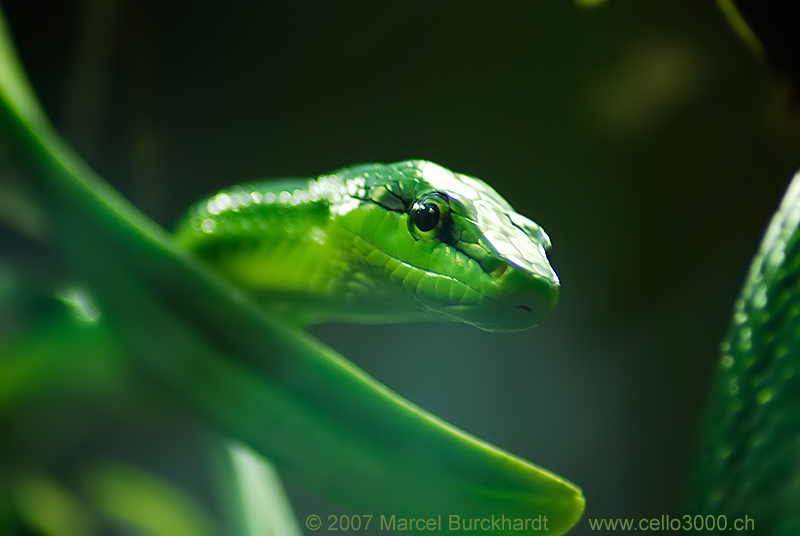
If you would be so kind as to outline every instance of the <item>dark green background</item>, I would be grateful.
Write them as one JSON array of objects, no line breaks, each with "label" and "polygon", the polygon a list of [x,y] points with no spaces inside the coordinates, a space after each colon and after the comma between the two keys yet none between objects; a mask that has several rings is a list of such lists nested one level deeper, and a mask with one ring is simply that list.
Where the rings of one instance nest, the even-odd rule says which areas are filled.
[{"label": "dark green background", "polygon": [[[320,326],[313,332],[402,395],[465,430],[563,475],[584,488],[588,509],[573,534],[589,534],[586,518],[679,516],[693,442],[721,337],[750,259],[800,157],[797,130],[780,81],[740,43],[710,0],[614,0],[590,10],[567,1],[543,0],[499,3],[454,1],[355,2],[307,1],[160,2],[155,0],[7,1],[2,2],[34,85],[56,125],[102,175],[155,221],[171,228],[190,202],[234,182],[274,176],[311,176],[355,163],[423,158],[487,180],[521,212],[544,226],[554,242],[550,260],[563,281],[561,304],[539,329],[515,334],[493,334],[458,325]],[[98,452],[144,464],[207,496],[194,424],[184,417],[154,413],[149,424],[89,423],[61,462]],[[337,512],[291,484],[300,516]]]}]

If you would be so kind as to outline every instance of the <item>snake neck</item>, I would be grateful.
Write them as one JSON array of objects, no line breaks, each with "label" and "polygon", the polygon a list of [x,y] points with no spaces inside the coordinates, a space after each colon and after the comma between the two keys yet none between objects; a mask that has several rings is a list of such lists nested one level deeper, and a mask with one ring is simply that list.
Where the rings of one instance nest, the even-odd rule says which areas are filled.
[{"label": "snake neck", "polygon": [[[352,231],[342,225],[338,218],[342,208],[336,201],[336,190],[354,187],[333,177],[329,183],[300,179],[251,183],[233,187],[195,206],[176,230],[176,238],[181,245],[201,257],[223,277],[249,289],[270,309],[284,318],[303,324],[337,319],[364,322],[414,320],[414,306],[404,294],[378,283],[381,279],[378,268],[366,262]],[[396,304],[387,313],[386,303]]]},{"label": "snake neck", "polygon": [[302,304],[305,310],[325,310],[328,303],[332,306],[342,295],[346,286],[345,275],[351,271],[345,256],[341,254],[343,237],[331,216],[329,199],[312,191],[312,181],[297,179],[240,185],[225,191],[194,207],[175,233],[180,244],[204,258],[213,269],[229,280],[237,281],[260,297],[274,309],[287,311],[294,308],[286,304]]}]

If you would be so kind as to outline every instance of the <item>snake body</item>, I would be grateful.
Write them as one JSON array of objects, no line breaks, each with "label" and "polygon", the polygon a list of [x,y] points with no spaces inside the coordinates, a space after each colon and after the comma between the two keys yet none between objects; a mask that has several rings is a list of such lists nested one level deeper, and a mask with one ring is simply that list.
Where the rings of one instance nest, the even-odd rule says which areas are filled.
[{"label": "snake body", "polygon": [[[700,449],[690,499],[690,508],[693,513],[714,517],[718,523],[749,519],[754,524],[741,530],[743,534],[795,535],[800,533],[800,368],[800,244],[800,173],[794,179],[770,225],[751,267],[741,294],[735,304],[732,324],[721,348],[721,355],[705,423],[701,431]],[[727,531],[746,526],[742,523],[738,527],[728,526]]]},{"label": "snake body", "polygon": [[531,327],[545,317],[556,303],[560,283],[545,254],[551,240],[540,226],[518,213],[493,189],[480,180],[453,172],[428,161],[410,161],[356,166],[308,180],[297,179],[246,184],[227,189],[195,205],[175,232],[179,243],[200,256],[224,276],[260,295],[266,305],[286,316],[304,323],[331,320],[371,322],[459,320],[487,330],[516,330]]}]

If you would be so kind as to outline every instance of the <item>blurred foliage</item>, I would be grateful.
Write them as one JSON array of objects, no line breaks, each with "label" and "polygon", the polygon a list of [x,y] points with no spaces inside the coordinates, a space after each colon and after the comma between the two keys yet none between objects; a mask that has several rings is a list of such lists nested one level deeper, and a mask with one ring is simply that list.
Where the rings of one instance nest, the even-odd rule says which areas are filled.
[{"label": "blurred foliage", "polygon": [[[581,484],[589,500],[584,518],[678,515],[698,419],[732,303],[762,233],[800,157],[800,133],[788,86],[754,58],[712,3],[689,0],[614,0],[587,10],[571,2],[517,2],[499,7],[473,1],[332,4],[320,1],[181,5],[153,1],[4,1],[25,64],[50,117],[97,170],[147,214],[169,228],[193,200],[234,182],[267,176],[309,176],[354,163],[423,157],[489,181],[521,212],[541,223],[553,239],[552,261],[563,282],[562,302],[550,320],[533,332],[498,337],[461,326],[321,326],[313,331],[382,381],[443,418]],[[113,456],[178,483],[214,513],[213,485],[196,468],[204,463],[195,418],[180,412],[161,413],[152,398],[124,408],[105,408],[87,400],[84,387],[52,393],[39,384],[11,422],[3,422],[13,441],[0,441],[0,453],[17,445],[34,445],[30,457],[65,478],[97,456]],[[0,130],[0,164],[11,188],[0,191],[0,221],[25,221],[17,230],[2,229],[3,248],[24,259],[27,282],[10,281],[0,269],[0,334],[3,343],[26,344],[11,337],[22,316],[41,318],[64,313],[35,292],[39,281],[64,278],[55,261],[26,239],[47,233],[28,199],[14,144]],[[289,483],[300,518],[339,510]],[[98,390],[131,388],[104,384],[102,370],[94,370]],[[0,408],[22,398],[0,389]],[[589,534],[585,519],[572,534]]]},{"label": "blurred foliage", "polygon": [[798,99],[797,88],[800,83],[800,43],[796,38],[800,13],[800,6],[795,2],[783,0],[717,0],[729,21],[748,44],[757,52],[766,53],[772,63],[793,85],[795,89],[794,100]]}]

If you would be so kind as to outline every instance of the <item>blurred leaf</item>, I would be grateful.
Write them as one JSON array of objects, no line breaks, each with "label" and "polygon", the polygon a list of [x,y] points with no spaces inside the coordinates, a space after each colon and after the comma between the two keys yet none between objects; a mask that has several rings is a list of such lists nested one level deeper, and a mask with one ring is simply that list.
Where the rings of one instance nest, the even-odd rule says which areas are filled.
[{"label": "blurred leaf", "polygon": [[12,344],[0,345],[0,415],[6,414],[25,401],[43,395],[48,391],[68,389],[81,389],[85,391],[109,391],[118,386],[117,382],[123,375],[124,367],[119,358],[119,348],[106,327],[102,323],[92,324],[76,321],[65,313],[26,330]]},{"label": "blurred leaf", "polygon": [[242,443],[217,439],[211,449],[220,482],[219,488],[223,493],[222,502],[227,505],[231,519],[231,526],[236,526],[238,536],[302,536],[303,532],[300,528],[279,475],[272,464]]},{"label": "blurred leaf", "polygon": [[740,12],[733,0],[717,0],[717,4],[727,19],[730,24],[739,36],[751,49],[755,53],[760,55],[764,53],[764,46]]},{"label": "blurred leaf", "polygon": [[41,476],[27,476],[19,480],[16,489],[16,500],[20,513],[26,524],[41,534],[48,536],[91,536],[97,533],[97,524],[90,512],[85,506],[65,488],[53,481]]},{"label": "blurred leaf", "polygon": [[108,462],[96,466],[86,472],[85,478],[86,486],[93,501],[106,515],[131,525],[153,536],[205,536],[217,533],[212,522],[197,503],[183,492],[166,481],[136,468],[117,463]]}]

